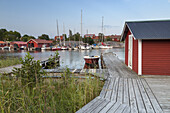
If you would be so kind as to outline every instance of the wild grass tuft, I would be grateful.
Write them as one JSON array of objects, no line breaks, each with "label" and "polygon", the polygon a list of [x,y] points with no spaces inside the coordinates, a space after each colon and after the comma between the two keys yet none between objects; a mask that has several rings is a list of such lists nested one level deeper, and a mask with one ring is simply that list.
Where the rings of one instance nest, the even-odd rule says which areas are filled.
[{"label": "wild grass tuft", "polygon": [[18,64],[20,64],[20,59],[15,57],[11,57],[3,58],[1,56],[0,61],[0,68],[6,67]]},{"label": "wild grass tuft", "polygon": [[[10,78],[6,76],[1,75],[0,80],[0,112],[5,113],[11,113],[15,112],[24,113],[22,112],[31,113],[36,113],[40,112],[49,113],[71,113],[75,112],[97,96],[98,96],[102,88],[103,84],[104,83],[97,78],[92,79],[91,75],[86,75],[86,79],[81,79],[74,77],[74,74],[70,73],[70,72],[67,68],[60,79],[56,79],[50,78],[47,79],[43,78],[38,78],[41,79],[45,79],[43,80],[35,80],[35,78],[39,73],[39,69],[38,67],[36,72],[29,70],[31,69],[29,66],[33,67],[32,69],[34,69],[34,65],[37,66],[38,61],[36,64],[34,61],[27,59],[23,59],[22,65],[24,66],[20,71],[22,71],[22,73],[20,73],[16,70],[18,73],[13,73],[17,75],[16,77]],[[28,53],[27,58],[33,59],[31,58]],[[30,76],[33,78],[32,79],[28,77]],[[29,65],[32,61],[32,65]],[[33,76],[30,75],[32,72]],[[28,65],[27,63],[26,62],[29,61]],[[27,64],[23,65],[25,62]],[[30,85],[30,84],[34,84],[35,85]],[[26,70],[24,73],[24,69]],[[41,73],[42,77],[43,73]]]}]

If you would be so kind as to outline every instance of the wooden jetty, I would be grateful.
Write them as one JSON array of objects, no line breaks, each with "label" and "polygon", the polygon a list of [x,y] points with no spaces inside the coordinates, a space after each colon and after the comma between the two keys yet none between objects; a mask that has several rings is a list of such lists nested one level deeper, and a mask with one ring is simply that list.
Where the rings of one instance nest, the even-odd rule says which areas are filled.
[{"label": "wooden jetty", "polygon": [[[169,105],[170,107],[170,100],[163,100],[165,104],[160,104],[160,99],[159,99],[161,95],[155,95],[155,93],[152,88],[148,82],[149,80],[144,77],[140,77],[134,72],[130,69],[112,53],[107,53],[103,55],[103,59],[108,70],[108,72],[107,79],[99,96],[94,99],[87,104],[75,113],[127,113],[157,113],[170,112],[170,108],[163,105]],[[169,92],[168,96],[170,96],[170,89]],[[165,92],[168,93],[168,91]]]}]

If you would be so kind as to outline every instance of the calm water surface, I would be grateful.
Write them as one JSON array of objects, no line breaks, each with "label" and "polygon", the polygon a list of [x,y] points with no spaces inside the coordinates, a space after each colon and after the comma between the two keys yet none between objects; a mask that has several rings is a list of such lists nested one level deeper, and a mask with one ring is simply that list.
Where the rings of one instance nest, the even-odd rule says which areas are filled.
[{"label": "calm water surface", "polygon": [[[83,68],[85,62],[84,61],[83,57],[86,55],[91,55],[89,56],[96,55],[100,55],[102,53],[113,52],[117,55],[120,60],[124,61],[125,57],[124,59],[124,48],[115,48],[111,49],[101,49],[85,50],[77,50],[67,51],[69,50],[65,51],[64,50],[62,51],[58,51],[60,56],[60,64],[61,64],[60,68],[63,68],[67,66],[68,68],[73,69],[79,69]],[[35,52],[30,52],[30,53],[37,61],[38,59],[41,60],[47,59],[53,55],[54,55],[55,51],[41,51],[43,52],[33,51]],[[12,56],[23,57],[21,58],[25,57],[26,53],[26,51],[10,52],[6,52],[0,51],[0,56]]]}]

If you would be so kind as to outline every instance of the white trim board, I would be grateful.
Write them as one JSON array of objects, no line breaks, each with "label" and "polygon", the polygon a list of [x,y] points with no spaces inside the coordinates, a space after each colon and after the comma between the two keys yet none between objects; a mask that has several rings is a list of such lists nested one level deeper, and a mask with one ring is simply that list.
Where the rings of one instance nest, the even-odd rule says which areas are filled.
[{"label": "white trim board", "polygon": [[[133,34],[129,35],[128,39],[129,37],[128,44],[128,68],[129,66],[132,70],[133,60],[133,35],[131,35]],[[130,64],[132,65],[129,65]]]},{"label": "white trim board", "polygon": [[138,75],[142,75],[142,40],[140,38],[138,41]]}]

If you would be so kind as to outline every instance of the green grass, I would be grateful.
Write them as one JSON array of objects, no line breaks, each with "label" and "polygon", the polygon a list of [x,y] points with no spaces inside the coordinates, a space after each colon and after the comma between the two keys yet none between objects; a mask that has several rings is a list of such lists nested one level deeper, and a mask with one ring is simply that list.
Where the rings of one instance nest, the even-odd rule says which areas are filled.
[{"label": "green grass", "polygon": [[[97,96],[98,96],[103,86],[104,82],[99,80],[99,78],[91,79],[91,77],[90,77],[86,79],[81,79],[70,77],[71,73],[70,72],[66,72],[61,75],[64,76],[60,79],[44,79],[42,82],[36,83],[36,85],[32,87],[28,87],[30,83],[25,84],[27,85],[22,86],[21,80],[22,79],[18,78],[1,77],[0,84],[0,112],[5,113],[12,113],[16,112],[25,113],[23,112],[30,113],[38,113],[42,112],[47,113],[71,113],[75,112]],[[87,75],[85,76],[89,76],[91,75]]]},{"label": "green grass", "polygon": [[5,58],[0,58],[0,68],[6,67],[18,64],[20,64],[20,59],[15,57],[9,57]]}]

